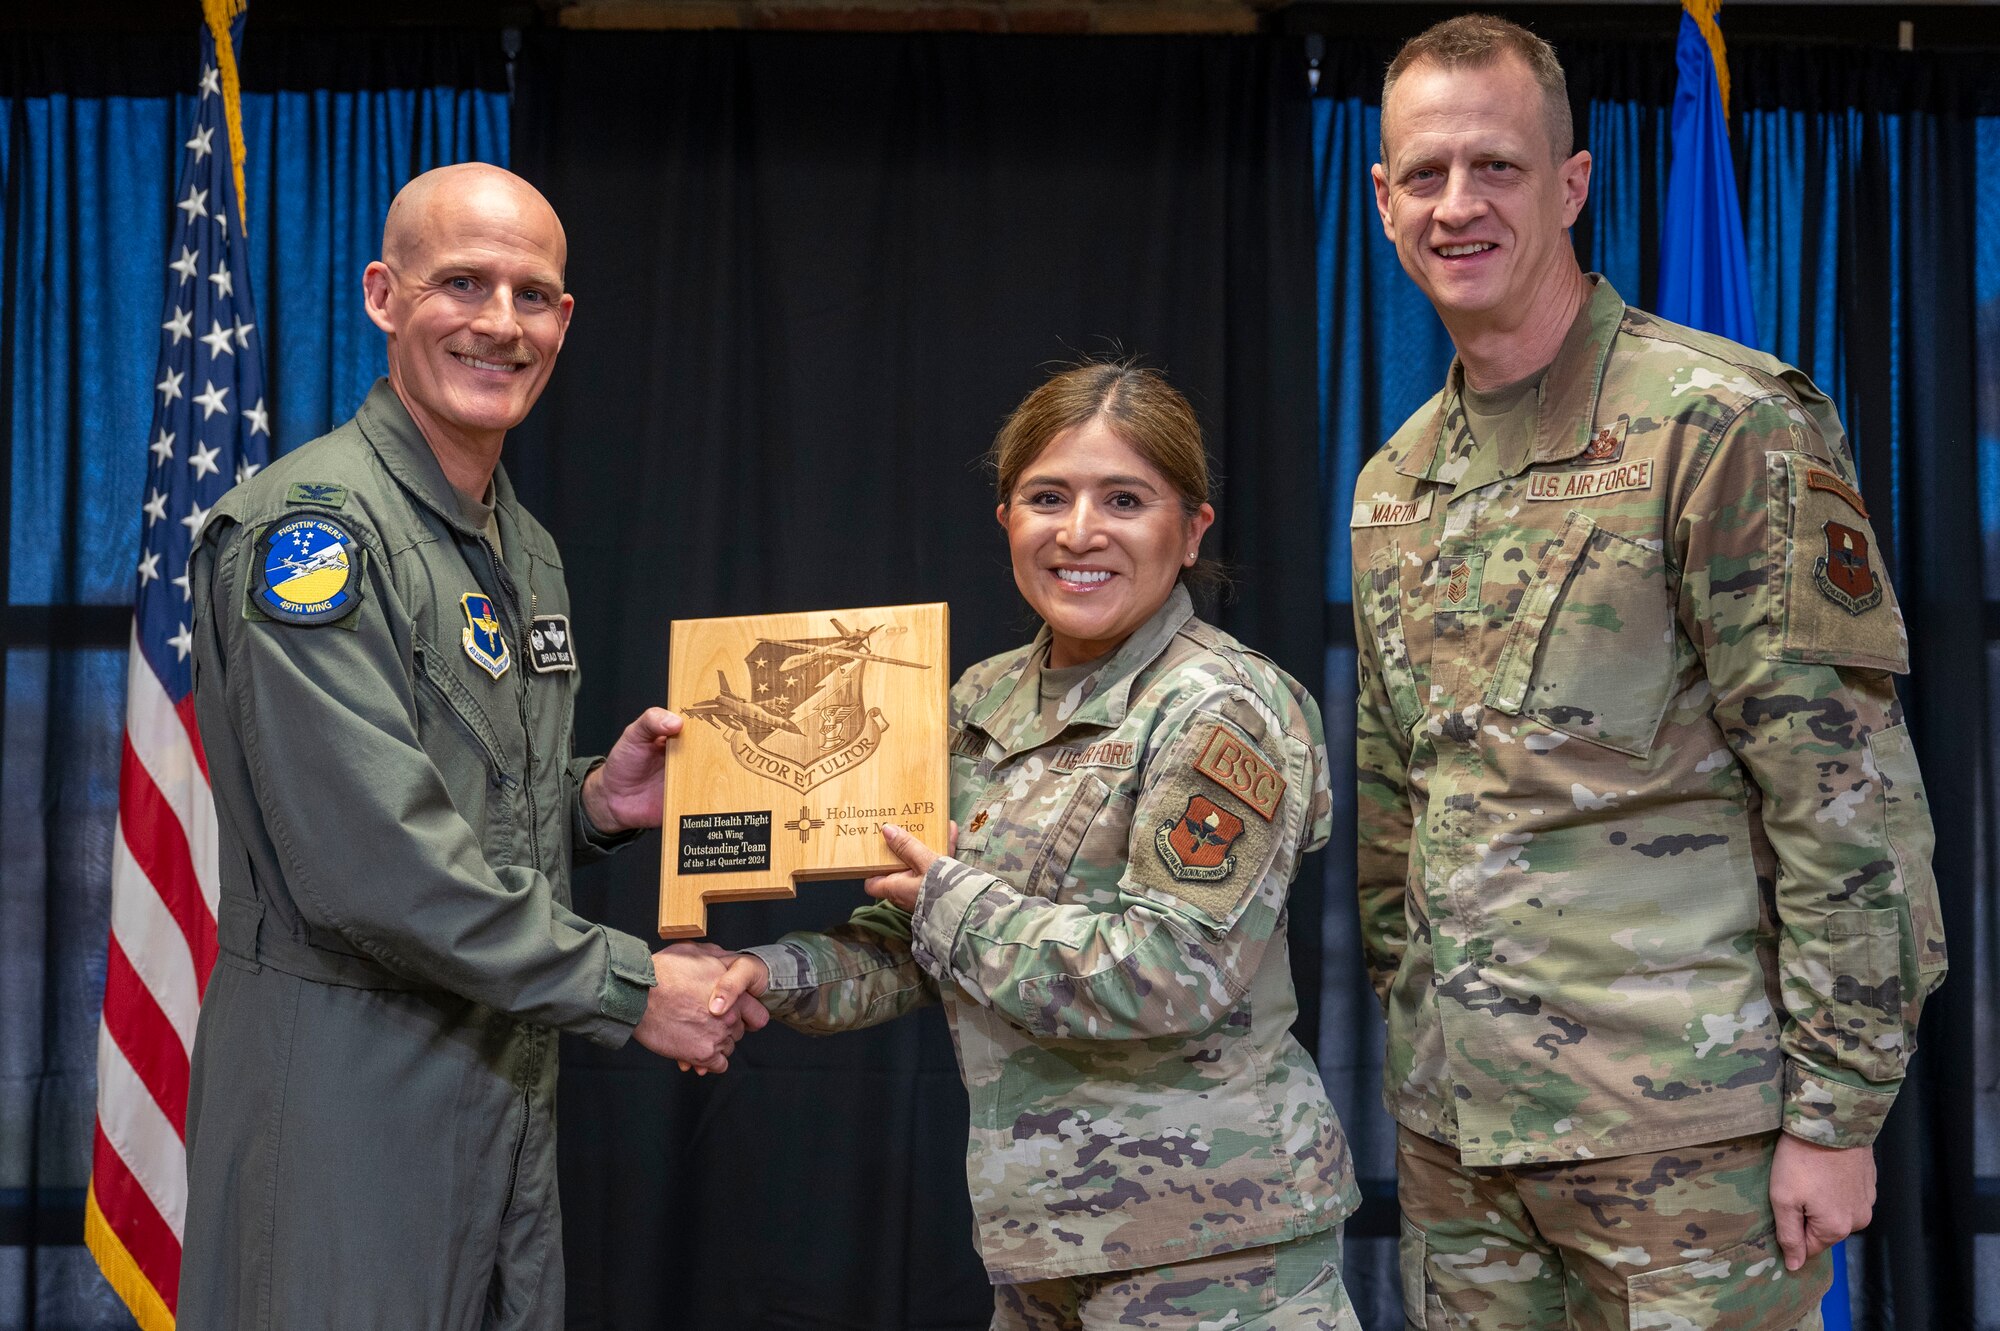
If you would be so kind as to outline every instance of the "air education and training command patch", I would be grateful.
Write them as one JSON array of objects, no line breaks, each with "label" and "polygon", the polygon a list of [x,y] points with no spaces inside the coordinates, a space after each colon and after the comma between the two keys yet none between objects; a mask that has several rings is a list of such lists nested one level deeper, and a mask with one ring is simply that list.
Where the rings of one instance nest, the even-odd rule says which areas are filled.
[{"label": "air education and training command patch", "polygon": [[336,622],[352,612],[361,601],[358,583],[361,570],[360,546],[348,531],[329,516],[299,516],[273,524],[257,540],[251,601],[257,613],[285,623],[308,625]]},{"label": "air education and training command patch", "polygon": [[496,680],[506,673],[512,663],[511,652],[490,597],[476,593],[467,593],[460,598],[467,625],[462,632],[462,642],[467,656]]},{"label": "air education and training command patch", "polygon": [[1861,530],[1834,521],[1823,523],[1826,550],[1814,563],[1815,582],[1823,595],[1852,615],[1860,615],[1883,601],[1882,587],[1870,564],[1868,538]]},{"label": "air education and training command patch", "polygon": [[1202,795],[1192,795],[1180,815],[1156,829],[1156,850],[1171,874],[1177,879],[1214,882],[1227,877],[1235,867],[1231,849],[1244,830],[1244,822]]}]

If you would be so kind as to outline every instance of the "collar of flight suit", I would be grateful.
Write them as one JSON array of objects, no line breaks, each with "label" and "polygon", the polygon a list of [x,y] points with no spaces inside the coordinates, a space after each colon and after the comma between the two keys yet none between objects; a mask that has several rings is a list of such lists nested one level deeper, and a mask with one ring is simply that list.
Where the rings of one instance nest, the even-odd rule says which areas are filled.
[{"label": "collar of flight suit", "polygon": [[[435,453],[385,376],[377,381],[356,417],[362,432],[389,471],[422,504],[436,513],[456,532],[469,540],[483,542],[485,532],[468,521],[459,496],[444,474]],[[550,536],[521,509],[505,465],[497,463],[492,478],[493,505],[501,536],[501,550],[496,551],[504,580],[518,579],[522,558],[529,554],[560,569],[562,562]]]},{"label": "collar of flight suit", "polygon": [[[437,456],[386,377],[378,379],[355,417],[364,435],[384,465],[410,493],[462,535],[473,540],[481,539],[485,532],[467,521],[459,495],[446,477]],[[521,523],[517,521],[515,494],[504,467],[497,464],[492,479],[495,512],[502,525],[502,543],[509,551],[518,548]]]},{"label": "collar of flight suit", "polygon": [[[1562,345],[1537,391],[1538,410],[1532,445],[1525,455],[1502,457],[1480,444],[1467,473],[1454,484],[1461,493],[1495,480],[1518,475],[1530,465],[1566,461],[1580,455],[1593,439],[1598,399],[1607,361],[1625,315],[1626,304],[1602,274],[1587,274],[1592,289],[1575,327]],[[1465,379],[1462,362],[1455,356],[1448,374],[1447,383],[1421,439],[1397,465],[1399,473],[1418,479],[1432,480],[1445,448],[1445,435]],[[1457,429],[1465,429],[1463,410],[1456,413]]]},{"label": "collar of flight suit", "polygon": [[[1122,723],[1129,710],[1132,685],[1143,668],[1158,658],[1194,614],[1188,589],[1177,582],[1162,606],[1118,647],[1097,673],[1090,695],[1054,733],[1079,725],[1113,728]],[[968,716],[968,723],[1002,744],[1007,756],[1041,746],[1055,737],[1040,731],[1041,704],[1038,689],[1027,684],[1036,673],[1027,666],[1041,657],[1053,635],[1045,623],[1027,650],[1022,663],[1000,687],[994,689]]]}]

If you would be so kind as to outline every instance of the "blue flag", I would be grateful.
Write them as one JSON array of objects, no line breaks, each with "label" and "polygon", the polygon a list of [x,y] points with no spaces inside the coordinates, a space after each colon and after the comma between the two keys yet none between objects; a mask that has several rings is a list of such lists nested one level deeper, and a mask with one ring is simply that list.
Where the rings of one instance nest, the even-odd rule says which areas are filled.
[{"label": "blue flag", "polygon": [[[1721,0],[1685,0],[1677,49],[1678,79],[1672,117],[1673,156],[1664,210],[1658,311],[1663,317],[1755,348],[1757,341],[1746,249],[1727,126],[1727,71],[1716,13]],[[1849,1331],[1851,1323],[1844,1244],[1833,1247],[1833,1281],[1821,1304],[1825,1331]]]},{"label": "blue flag", "polygon": [[[1717,66],[1722,42],[1714,19],[1715,2],[1685,5],[1677,48],[1678,80],[1672,116],[1673,156],[1664,205],[1658,313],[1665,318],[1755,347],[1756,330],[1742,221],[1729,140],[1725,96],[1727,65]],[[1706,22],[1697,19],[1694,9],[1699,7]]]}]

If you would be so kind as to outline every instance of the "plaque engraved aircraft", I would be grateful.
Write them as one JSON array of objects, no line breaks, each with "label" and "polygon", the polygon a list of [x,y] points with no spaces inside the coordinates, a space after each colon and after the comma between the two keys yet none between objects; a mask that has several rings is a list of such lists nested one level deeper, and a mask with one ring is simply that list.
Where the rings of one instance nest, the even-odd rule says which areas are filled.
[{"label": "plaque engraved aircraft", "polygon": [[880,824],[893,821],[931,845],[944,845],[948,800],[946,705],[949,683],[947,606],[938,604],[673,622],[667,697],[686,725],[666,754],[659,931],[663,938],[695,937],[705,933],[707,903],[791,897],[800,881],[857,878],[902,868],[881,837]]}]

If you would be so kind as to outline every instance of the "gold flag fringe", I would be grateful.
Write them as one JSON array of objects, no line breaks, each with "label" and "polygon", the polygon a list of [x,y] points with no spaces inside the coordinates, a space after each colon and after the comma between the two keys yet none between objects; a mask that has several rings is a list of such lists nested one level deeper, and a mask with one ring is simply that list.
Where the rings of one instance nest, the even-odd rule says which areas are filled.
[{"label": "gold flag fringe", "polygon": [[249,0],[201,0],[204,17],[215,42],[233,172],[239,225],[247,236],[247,209],[244,168],[245,148],[242,131],[240,97],[240,77],[231,35],[232,21],[247,9]]},{"label": "gold flag fringe", "polygon": [[1728,119],[1731,93],[1729,68],[1724,40],[1719,23],[1719,14],[1723,0],[1681,0],[1684,11],[1695,20],[1711,51],[1724,117]]}]

